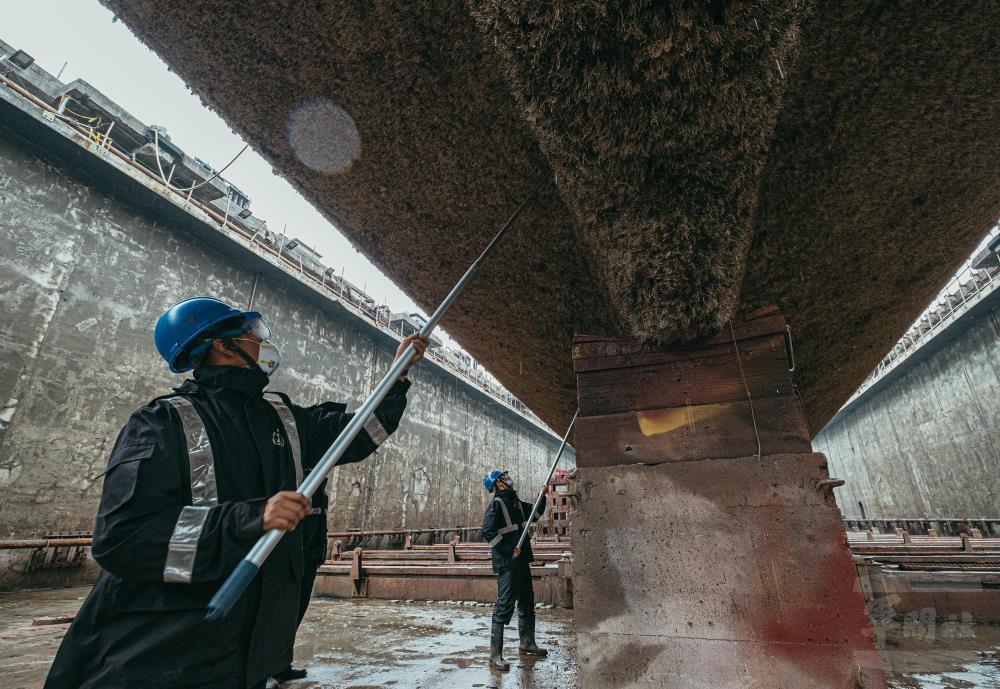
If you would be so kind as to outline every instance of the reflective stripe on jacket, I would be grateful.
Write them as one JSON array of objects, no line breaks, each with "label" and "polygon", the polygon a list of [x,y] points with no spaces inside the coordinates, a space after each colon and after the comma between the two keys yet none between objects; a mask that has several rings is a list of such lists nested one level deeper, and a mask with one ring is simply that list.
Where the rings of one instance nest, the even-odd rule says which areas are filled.
[{"label": "reflective stripe on jacket", "polygon": [[[527,566],[534,560],[529,537],[524,543],[520,557],[515,558],[513,553],[527,520],[526,515],[530,515],[534,505],[520,500],[513,488],[505,491],[498,491],[488,505],[481,530],[484,540],[491,545],[493,572],[499,573],[516,566]],[[531,516],[532,523],[536,522],[544,512],[545,502],[543,501],[538,512]],[[513,521],[515,515],[519,520]]]},{"label": "reflective stripe on jacket", "polygon": [[[163,581],[169,583],[190,583],[198,550],[198,543],[210,509],[218,504],[213,451],[204,422],[191,402],[183,397],[175,396],[164,399],[177,412],[186,446],[191,490],[191,504],[183,507],[175,525],[169,542],[163,574]],[[296,485],[302,484],[303,474],[300,441],[293,413],[282,399],[266,398],[277,414],[282,427],[284,439],[277,435],[278,429],[273,430],[272,440],[276,445],[286,441],[289,445],[294,467]]]}]

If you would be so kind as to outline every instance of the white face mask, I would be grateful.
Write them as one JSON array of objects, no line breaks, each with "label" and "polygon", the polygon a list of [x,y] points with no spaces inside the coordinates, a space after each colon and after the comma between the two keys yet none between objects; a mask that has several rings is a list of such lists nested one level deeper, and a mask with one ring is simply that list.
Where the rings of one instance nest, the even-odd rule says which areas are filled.
[{"label": "white face mask", "polygon": [[[234,342],[243,341],[259,343],[259,350],[256,361],[257,366],[267,375],[270,376],[280,367],[280,350],[269,340],[258,341],[247,338],[235,338]],[[247,354],[247,358],[249,361],[249,355]]]},{"label": "white face mask", "polygon": [[267,340],[261,342],[257,359],[257,364],[266,375],[270,376],[280,367],[280,352],[276,345]]}]

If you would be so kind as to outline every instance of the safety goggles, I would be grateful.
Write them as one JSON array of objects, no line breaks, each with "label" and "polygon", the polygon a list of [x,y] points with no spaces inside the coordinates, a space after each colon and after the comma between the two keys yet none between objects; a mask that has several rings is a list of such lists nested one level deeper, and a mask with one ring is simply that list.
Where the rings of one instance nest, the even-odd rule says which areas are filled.
[{"label": "safety goggles", "polygon": [[231,334],[227,332],[225,335],[229,336],[233,336],[244,333],[261,342],[271,339],[272,332],[270,328],[262,318],[256,318],[244,322],[241,327]]},{"label": "safety goggles", "polygon": [[262,342],[270,339],[272,331],[263,319],[259,318],[255,318],[243,322],[235,327],[212,332],[210,337],[195,347],[191,349],[189,356],[194,356],[210,347],[213,339],[229,337],[235,337],[243,334],[247,334],[257,341]]}]

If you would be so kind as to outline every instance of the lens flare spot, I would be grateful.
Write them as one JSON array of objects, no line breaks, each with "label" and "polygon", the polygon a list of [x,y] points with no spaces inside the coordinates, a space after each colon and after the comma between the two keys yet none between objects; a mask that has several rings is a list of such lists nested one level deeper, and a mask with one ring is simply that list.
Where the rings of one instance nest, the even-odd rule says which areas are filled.
[{"label": "lens flare spot", "polygon": [[288,114],[286,129],[287,140],[297,159],[309,168],[326,173],[345,172],[360,155],[360,137],[354,121],[344,109],[327,99],[311,99],[299,102]]}]

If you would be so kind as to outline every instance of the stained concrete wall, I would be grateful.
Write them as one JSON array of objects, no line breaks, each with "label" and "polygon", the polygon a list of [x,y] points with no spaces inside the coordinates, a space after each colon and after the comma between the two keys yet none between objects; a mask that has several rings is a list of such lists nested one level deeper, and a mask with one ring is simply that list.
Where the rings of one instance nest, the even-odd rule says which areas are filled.
[{"label": "stained concrete wall", "polygon": [[968,329],[875,394],[838,415],[813,440],[814,449],[827,455],[831,474],[848,481],[836,491],[839,504],[846,518],[864,517],[877,519],[938,517],[943,518],[996,517],[1000,503],[1000,306],[964,326]]},{"label": "stained concrete wall", "polygon": [[822,454],[783,455],[721,459],[701,459],[642,466],[580,467],[575,484],[582,495],[570,529],[574,545],[574,604],[581,689],[654,689],[754,688],[875,689],[882,686],[867,613],[844,537],[840,513],[828,491],[816,491],[815,483],[828,477]]},{"label": "stained concrete wall", "polygon": [[[157,316],[168,306],[192,295],[205,294],[246,305],[258,271],[239,254],[243,248],[205,241],[218,230],[204,224],[194,236],[146,210],[137,212],[114,198],[115,186],[95,188],[90,175],[79,176],[72,163],[42,159],[29,143],[0,127],[0,313],[0,502],[0,538],[91,530],[101,487],[100,475],[120,427],[134,408],[180,382],[157,356],[150,336]],[[540,482],[559,440],[436,365],[425,363],[414,370],[408,412],[398,432],[367,462],[338,469],[331,491],[333,503],[331,527],[394,528],[478,524],[486,501],[480,480],[486,469],[502,465],[528,485]],[[286,392],[301,405],[331,399],[357,407],[390,364],[397,341],[328,300],[310,295],[290,276],[274,271],[259,276],[254,304],[275,327],[284,362],[271,387]],[[0,570],[0,588],[16,580],[20,565]]]}]

